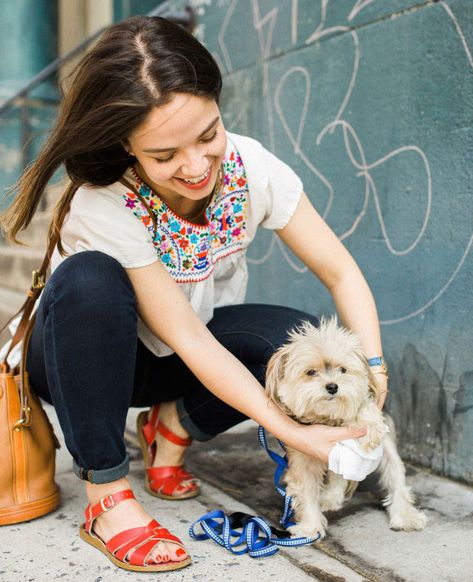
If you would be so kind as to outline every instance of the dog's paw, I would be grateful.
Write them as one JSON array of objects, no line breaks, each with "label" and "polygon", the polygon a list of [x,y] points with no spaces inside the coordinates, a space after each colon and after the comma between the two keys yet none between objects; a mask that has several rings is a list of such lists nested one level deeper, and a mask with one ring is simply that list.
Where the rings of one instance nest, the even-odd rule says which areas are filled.
[{"label": "dog's paw", "polygon": [[331,511],[337,511],[342,508],[345,499],[344,495],[337,496],[333,495],[327,496],[322,495],[320,499],[320,508],[322,512]]},{"label": "dog's paw", "polygon": [[389,524],[391,529],[397,530],[408,531],[421,530],[425,528],[428,520],[427,516],[421,511],[412,506],[408,505],[399,511],[391,512]]},{"label": "dog's paw", "polygon": [[368,451],[377,447],[381,444],[387,432],[386,424],[380,423],[373,426],[369,426],[367,434],[362,437],[358,439],[361,446],[367,451]]},{"label": "dog's paw", "polygon": [[317,538],[320,533],[320,539],[324,538],[326,534],[324,526],[320,525],[313,525],[295,524],[295,525],[288,527],[287,530],[291,535],[291,537],[298,537]]}]

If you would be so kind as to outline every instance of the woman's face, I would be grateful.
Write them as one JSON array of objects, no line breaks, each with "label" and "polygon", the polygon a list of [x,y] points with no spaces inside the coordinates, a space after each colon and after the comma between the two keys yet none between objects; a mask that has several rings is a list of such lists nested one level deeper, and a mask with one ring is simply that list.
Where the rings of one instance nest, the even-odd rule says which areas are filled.
[{"label": "woman's face", "polygon": [[189,205],[189,201],[199,201],[208,196],[213,190],[226,148],[226,137],[218,106],[214,100],[186,94],[175,94],[169,103],[152,110],[144,122],[128,138],[129,151],[137,158],[137,171],[149,186],[157,191],[166,201],[177,206]]}]

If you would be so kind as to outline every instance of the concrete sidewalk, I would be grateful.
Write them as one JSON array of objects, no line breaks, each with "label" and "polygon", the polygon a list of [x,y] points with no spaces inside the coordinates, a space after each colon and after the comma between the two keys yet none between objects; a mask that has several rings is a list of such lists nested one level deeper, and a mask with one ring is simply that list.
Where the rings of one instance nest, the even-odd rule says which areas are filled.
[{"label": "concrete sidewalk", "polygon": [[[410,468],[409,481],[430,520],[426,531],[411,533],[389,531],[385,514],[370,493],[357,493],[348,506],[329,517],[329,535],[323,542],[312,546],[283,550],[270,558],[254,559],[244,556],[234,556],[211,541],[195,542],[187,534],[190,523],[209,510],[221,508],[228,512],[239,510],[267,516],[276,522],[282,508],[280,497],[273,491],[272,479],[273,465],[257,443],[256,428],[251,422],[245,424],[207,443],[194,443],[190,450],[189,465],[204,479],[203,492],[197,499],[180,502],[168,502],[149,496],[143,489],[143,467],[140,459],[132,461],[130,478],[137,496],[154,516],[184,540],[193,558],[193,563],[185,570],[157,574],[161,580],[244,581],[254,579],[264,582],[274,578],[291,581],[314,580],[329,582],[361,582],[366,580],[384,582],[466,582],[473,579],[473,489]],[[93,582],[136,580],[150,575],[126,572],[116,567],[101,554],[80,540],[77,531],[85,504],[83,485],[71,472],[69,455],[64,447],[58,453],[57,479],[62,489],[63,501],[59,510],[39,520],[0,528],[0,580],[5,582],[63,580],[81,580]]]}]

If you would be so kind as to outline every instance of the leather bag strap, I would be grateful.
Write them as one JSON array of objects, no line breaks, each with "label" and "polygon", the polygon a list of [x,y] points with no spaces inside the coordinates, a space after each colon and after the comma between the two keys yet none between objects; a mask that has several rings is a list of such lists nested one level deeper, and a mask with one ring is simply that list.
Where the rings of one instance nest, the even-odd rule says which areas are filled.
[{"label": "leather bag strap", "polygon": [[[10,367],[7,361],[8,357],[16,345],[25,338],[25,340],[22,356],[26,357],[27,343],[31,334],[26,334],[28,327],[32,329],[34,321],[29,325],[30,319],[34,306],[44,287],[46,274],[54,249],[58,242],[60,235],[60,230],[66,215],[69,210],[70,203],[65,205],[60,215],[56,232],[51,236],[45,256],[39,270],[32,272],[32,284],[27,293],[27,297],[24,303],[16,314],[0,329],[0,333],[21,313],[23,313],[8,350],[4,358],[3,362],[0,362],[0,372],[5,373],[10,372]],[[23,371],[21,373],[21,381],[24,386]],[[24,369],[24,362],[22,366]]]},{"label": "leather bag strap", "polygon": [[[5,373],[10,372],[10,367],[7,361],[8,357],[16,345],[18,344],[25,338],[23,346],[23,355],[26,354],[30,334],[27,335],[28,326],[32,329],[34,322],[34,318],[30,324],[30,317],[36,302],[39,297],[45,285],[46,273],[54,250],[59,240],[61,227],[70,207],[70,200],[62,210],[55,233],[51,236],[45,256],[39,270],[32,272],[32,284],[27,293],[27,297],[24,303],[15,315],[9,319],[5,325],[0,329],[0,333],[21,313],[23,313],[8,350],[4,358],[3,362],[0,362],[0,372]],[[130,181],[123,177],[119,181],[128,189],[130,189],[140,200],[147,210],[153,222],[155,233],[157,229],[157,220],[155,215],[144,198]],[[25,387],[24,378],[24,372],[20,368],[21,378],[21,384]],[[22,368],[25,369],[25,364],[22,357]]]}]

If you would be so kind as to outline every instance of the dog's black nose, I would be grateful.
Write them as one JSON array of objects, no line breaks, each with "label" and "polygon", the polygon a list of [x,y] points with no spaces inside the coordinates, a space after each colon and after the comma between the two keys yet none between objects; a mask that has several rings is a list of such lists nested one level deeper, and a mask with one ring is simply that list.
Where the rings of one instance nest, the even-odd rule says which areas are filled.
[{"label": "dog's black nose", "polygon": [[326,385],[326,389],[329,394],[333,394],[337,393],[338,389],[338,385],[334,383],[331,383]]}]

